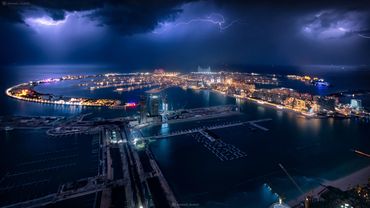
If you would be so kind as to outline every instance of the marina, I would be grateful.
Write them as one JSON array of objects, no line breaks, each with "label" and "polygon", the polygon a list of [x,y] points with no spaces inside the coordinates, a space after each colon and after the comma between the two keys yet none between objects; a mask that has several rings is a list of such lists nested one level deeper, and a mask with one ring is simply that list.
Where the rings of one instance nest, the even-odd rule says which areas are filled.
[{"label": "marina", "polygon": [[222,161],[228,160],[232,160],[247,156],[247,154],[236,147],[234,145],[228,144],[224,142],[220,139],[216,139],[204,131],[199,131],[199,133],[193,133],[191,136],[195,138],[197,142],[201,144],[212,153],[219,159]]}]

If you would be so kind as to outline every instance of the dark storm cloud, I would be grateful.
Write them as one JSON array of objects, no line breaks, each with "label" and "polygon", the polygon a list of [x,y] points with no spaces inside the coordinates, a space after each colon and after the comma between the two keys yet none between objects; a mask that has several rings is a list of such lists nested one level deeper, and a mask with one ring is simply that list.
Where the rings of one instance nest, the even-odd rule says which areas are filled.
[{"label": "dark storm cloud", "polygon": [[99,21],[104,25],[110,26],[117,31],[123,34],[131,35],[137,33],[141,33],[151,31],[157,26],[159,22],[168,19],[173,19],[181,10],[173,8],[180,2],[173,1],[169,1],[161,4],[154,1],[144,4],[139,4],[134,2],[128,3],[123,4],[119,2],[113,2],[104,6],[104,7],[94,11],[94,12],[88,16]]},{"label": "dark storm cloud", "polygon": [[257,1],[253,0],[230,0],[226,1],[222,0],[214,0],[215,3],[221,6],[228,6],[233,5],[243,9],[243,6],[262,6],[268,8],[272,7],[276,9],[287,9],[302,10],[306,10],[322,8],[337,8],[354,9],[359,10],[357,9],[365,10],[370,7],[369,3],[364,0],[318,0],[305,1],[291,0],[261,0]]},{"label": "dark storm cloud", "polygon": [[45,10],[48,15],[49,13],[49,15],[52,19],[56,21],[63,20],[65,19],[65,11],[61,10],[49,9],[47,9]]},{"label": "dark storm cloud", "polygon": [[329,10],[323,10],[317,13],[308,15],[303,24],[303,31],[308,35],[321,39],[344,38],[361,34],[365,32],[370,28],[368,24],[370,16],[368,12],[356,11]]},{"label": "dark storm cloud", "polygon": [[99,0],[85,1],[79,0],[45,1],[32,1],[27,5],[6,5],[0,7],[0,17],[7,22],[16,24],[4,24],[0,20],[0,29],[6,38],[0,39],[2,47],[0,61],[4,62],[69,63],[89,63],[93,62],[106,63],[120,63],[136,69],[142,67],[190,68],[198,65],[243,64],[355,64],[370,63],[367,56],[370,52],[369,27],[369,18],[370,10],[368,1],[350,1],[346,0],[326,1],[268,1],[264,0],[256,1],[217,1],[189,1],[185,0],[145,1],[105,1]]},{"label": "dark storm cloud", "polygon": [[23,17],[21,15],[19,11],[19,8],[7,5],[7,3],[3,2],[2,1],[2,5],[0,7],[0,20],[7,22],[14,23],[24,23]]},{"label": "dark storm cloud", "polygon": [[[25,23],[21,13],[33,7],[42,8],[45,13],[55,21],[65,19],[66,12],[81,11],[93,11],[87,16],[103,25],[108,26],[124,35],[130,35],[138,33],[143,33],[154,30],[160,22],[175,19],[181,11],[180,6],[191,1],[203,2],[195,0],[151,0],[147,1],[129,0],[126,1],[112,0],[105,1],[101,0],[93,0],[89,1],[83,0],[57,0],[53,1],[45,0],[24,1],[14,0],[8,0],[0,9],[0,16],[7,21],[12,22]],[[217,0],[212,1],[202,1],[208,4],[214,4],[221,8],[225,8],[234,12],[238,12],[242,14],[248,9],[261,7],[266,8],[266,15],[282,12],[290,12],[316,11],[322,9],[327,10],[333,8],[344,12],[351,11],[366,11],[370,10],[370,4],[363,1],[334,0],[324,1],[305,1],[287,0],[277,1],[267,0],[253,1],[231,0],[227,1]],[[329,23],[322,19],[321,23],[323,27]],[[370,28],[361,28],[361,30],[367,30]],[[327,18],[328,22],[331,19]]]},{"label": "dark storm cloud", "polygon": [[24,12],[33,8],[39,8],[43,9],[45,13],[55,21],[65,19],[66,12],[83,11],[91,11],[88,17],[99,22],[102,25],[108,26],[121,33],[121,34],[128,35],[147,32],[153,30],[158,24],[161,21],[175,18],[177,14],[182,11],[176,7],[191,1],[183,0],[170,0],[158,1],[154,0],[148,1],[137,1],[133,0],[125,1],[117,1],[113,0],[109,1],[100,1],[96,0],[90,1],[75,0],[71,1],[66,0],[62,1],[33,1],[29,4],[22,5],[17,1],[9,2],[2,6],[0,16],[7,21],[14,22],[23,23],[22,15]]}]

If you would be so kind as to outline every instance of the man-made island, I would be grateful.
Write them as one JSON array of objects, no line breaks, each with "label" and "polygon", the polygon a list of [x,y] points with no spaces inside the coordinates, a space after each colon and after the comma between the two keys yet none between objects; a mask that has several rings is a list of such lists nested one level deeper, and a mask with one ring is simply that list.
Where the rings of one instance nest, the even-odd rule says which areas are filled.
[{"label": "man-made island", "polygon": [[[349,118],[353,117],[368,119],[369,115],[362,105],[361,100],[349,92],[326,95],[316,95],[285,87],[285,80],[302,83],[308,87],[330,87],[324,79],[306,76],[226,72],[167,73],[159,69],[153,73],[129,73],[121,74],[115,73],[92,75],[71,75],[58,78],[53,78],[19,84],[6,90],[8,96],[20,100],[47,104],[95,107],[104,107],[108,111],[124,108],[137,108],[133,115],[127,116],[118,115],[111,118],[98,118],[91,112],[84,114],[69,116],[8,116],[0,117],[0,130],[4,130],[5,135],[22,131],[38,130],[46,133],[47,138],[64,138],[52,141],[69,141],[68,138],[92,137],[95,145],[91,151],[95,159],[92,165],[98,169],[88,177],[77,179],[73,178],[47,186],[50,189],[39,188],[37,195],[33,195],[32,187],[53,179],[56,175],[45,174],[40,176],[39,171],[66,169],[76,165],[70,162],[71,155],[60,150],[50,153],[62,156],[33,160],[26,163],[32,171],[15,170],[3,178],[0,186],[4,191],[0,195],[8,198],[0,206],[17,207],[33,207],[59,205],[83,197],[92,197],[96,207],[122,206],[131,207],[182,207],[184,203],[181,198],[171,186],[171,178],[164,177],[164,171],[150,146],[162,139],[173,140],[177,138],[186,138],[194,143],[204,153],[214,159],[216,166],[215,173],[220,168],[219,164],[251,160],[259,154],[241,144],[233,143],[233,140],[222,134],[220,130],[246,133],[240,140],[256,140],[273,142],[265,138],[276,138],[270,135],[274,128],[269,125],[275,122],[270,116],[251,117],[245,116],[237,103],[203,107],[170,109],[168,100],[164,94],[166,89],[176,87],[186,89],[190,92],[197,91],[211,91],[240,100],[249,100],[259,105],[268,106],[280,111],[284,110],[294,112],[306,118]],[[342,183],[326,183],[310,192],[304,192],[299,188],[301,195],[295,199],[290,198],[289,205],[283,203],[281,199],[284,195],[283,191],[275,191],[275,187],[266,180],[264,187],[278,202],[274,207],[305,207],[320,203],[339,205],[349,203],[354,205],[368,203],[369,186],[365,185],[366,174],[359,180],[351,180],[360,177],[357,174],[340,179]],[[52,93],[55,85],[82,88],[88,92],[96,90],[111,90],[112,94],[142,89],[139,101],[121,100],[98,98],[71,97]],[[289,172],[294,171],[291,165],[277,163],[274,172],[290,178],[288,183],[296,184]],[[308,142],[303,148],[292,143],[293,151],[310,151],[321,143]],[[354,149],[353,156],[370,157],[365,150]],[[23,189],[22,200],[14,196],[26,183],[29,187]],[[347,188],[351,182],[361,186]],[[47,167],[41,165],[45,161],[51,164]],[[188,203],[193,206],[203,205]],[[330,186],[343,189],[338,190]],[[336,199],[344,196],[340,201]]]},{"label": "man-made island", "polygon": [[331,85],[322,78],[308,76],[265,74],[230,72],[195,72],[183,74],[172,72],[165,72],[162,70],[157,70],[153,73],[124,73],[126,74],[113,73],[94,75],[67,76],[36,81],[32,81],[14,86],[6,90],[7,95],[14,98],[27,101],[63,105],[96,106],[103,106],[116,108],[128,106],[133,106],[131,102],[124,105],[118,100],[108,99],[96,99],[77,97],[70,97],[66,96],[42,93],[36,90],[37,86],[50,83],[65,82],[78,79],[79,83],[75,87],[82,87],[91,90],[106,88],[114,88],[114,91],[120,93],[125,91],[129,91],[146,88],[148,94],[156,94],[170,87],[181,87],[185,89],[202,90],[210,90],[232,97],[254,101],[259,104],[292,111],[296,112],[306,117],[311,118],[337,117],[346,118],[353,116],[363,118],[368,118],[370,114],[362,106],[361,100],[352,97],[349,101],[341,99],[342,94],[338,93],[330,95],[316,95],[308,93],[303,93],[296,89],[288,88],[281,84],[284,79],[294,80],[317,87],[327,87]]}]

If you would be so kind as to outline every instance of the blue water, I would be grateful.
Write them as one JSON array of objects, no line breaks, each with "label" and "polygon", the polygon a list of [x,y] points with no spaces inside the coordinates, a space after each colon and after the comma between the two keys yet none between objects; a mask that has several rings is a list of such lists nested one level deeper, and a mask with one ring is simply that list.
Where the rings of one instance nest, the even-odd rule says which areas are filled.
[{"label": "blue water", "polygon": [[0,162],[1,166],[0,173],[0,206],[43,196],[57,192],[60,185],[64,183],[71,182],[83,178],[96,176],[98,173],[99,158],[98,151],[99,145],[97,137],[90,135],[68,136],[58,138],[49,136],[45,132],[45,130],[15,130],[11,131],[0,131]]},{"label": "blue water", "polygon": [[[179,88],[166,89],[170,109],[190,108],[228,104],[238,104],[245,114],[237,118],[246,120],[266,118],[272,118],[271,122],[261,124],[271,130],[269,132],[253,131],[246,127],[236,127],[214,131],[227,143],[232,144],[247,153],[247,157],[237,160],[221,162],[211,153],[189,136],[180,136],[175,138],[158,140],[150,144],[150,148],[153,152],[164,174],[178,199],[182,203],[198,203],[203,207],[265,207],[277,200],[277,196],[283,196],[289,200],[300,194],[279,167],[277,163],[282,163],[304,190],[308,190],[324,180],[332,180],[354,171],[369,164],[369,160],[353,154],[349,149],[360,149],[366,152],[370,152],[370,130],[368,121],[363,121],[354,119],[348,120],[322,119],[304,119],[291,112],[286,112],[244,101],[238,100],[208,91],[183,90]],[[364,89],[370,90],[370,71],[366,69],[353,69],[317,68],[310,70],[304,67],[288,68],[274,67],[272,68],[249,68],[243,70],[248,71],[260,70],[269,73],[275,73],[279,72],[314,75],[321,77],[332,83],[334,87],[321,89],[295,82],[283,83],[289,86],[293,86],[303,92],[310,92],[316,94],[327,94],[350,89]],[[1,106],[0,115],[73,115],[79,113],[93,112],[94,116],[109,117],[136,114],[138,109],[132,109],[128,111],[99,108],[60,106],[25,102],[8,98],[3,93],[0,97]],[[98,66],[44,66],[2,67],[1,90],[21,82],[71,74],[92,74],[110,72],[124,72],[117,68]],[[112,88],[91,91],[84,89],[77,90],[73,87],[67,85],[50,87],[68,96],[79,95],[86,97],[100,97],[127,100],[137,100],[144,90],[120,94],[114,93]],[[163,132],[216,122],[212,120],[185,124],[173,124],[146,129],[144,133]],[[4,151],[2,155],[1,164],[10,164],[13,160],[9,151]],[[4,150],[15,145],[11,142],[6,142],[0,148]],[[1,141],[13,140],[15,136],[7,137],[2,136]],[[32,144],[35,148],[43,144],[36,141]],[[16,140],[22,145],[26,140]],[[263,184],[268,184],[272,189],[271,191]],[[364,105],[369,107],[369,102],[365,100]],[[18,155],[24,155],[23,151],[18,151]],[[49,88],[39,88],[47,92]],[[38,150],[31,148],[31,153]],[[234,120],[236,117],[224,119]]]},{"label": "blue water", "polygon": [[[183,203],[198,203],[206,207],[265,207],[278,199],[276,193],[288,199],[296,198],[300,193],[279,167],[279,163],[283,164],[293,176],[302,189],[309,190],[325,180],[332,180],[370,164],[368,160],[357,156],[349,149],[361,149],[369,151],[370,140],[368,136],[370,132],[369,123],[365,121],[353,120],[318,119],[307,119],[299,117],[294,113],[279,111],[273,108],[260,106],[254,103],[246,102],[240,102],[244,114],[241,119],[250,120],[264,118],[272,118],[273,120],[262,125],[270,129],[270,132],[252,131],[247,127],[235,127],[213,131],[226,142],[232,144],[248,154],[247,157],[233,161],[221,162],[211,153],[189,136],[180,136],[176,138],[158,140],[151,144],[151,149],[179,199]],[[198,123],[180,124],[172,124],[162,127],[155,127],[144,130],[144,134],[168,131],[175,131],[180,128],[191,128],[197,125],[206,125],[212,121],[203,121]],[[195,100],[203,98],[204,94],[200,93],[192,98]],[[218,96],[210,93],[210,103]],[[268,183],[272,190],[271,192],[263,185]],[[178,93],[178,97],[187,96]],[[230,121],[236,118],[229,118]],[[184,94],[188,94],[185,90]]]}]

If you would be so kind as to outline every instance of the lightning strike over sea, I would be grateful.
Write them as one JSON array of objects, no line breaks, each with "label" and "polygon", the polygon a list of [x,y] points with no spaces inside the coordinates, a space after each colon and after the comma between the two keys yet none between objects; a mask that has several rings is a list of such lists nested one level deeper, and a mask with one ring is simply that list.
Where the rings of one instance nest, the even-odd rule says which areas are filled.
[{"label": "lightning strike over sea", "polygon": [[182,26],[195,24],[193,25],[199,24],[200,27],[201,25],[202,24],[208,24],[215,25],[219,30],[220,31],[224,31],[236,24],[247,24],[238,19],[235,19],[230,21],[226,21],[225,17],[221,14],[217,13],[213,13],[203,18],[194,18],[186,21],[174,22],[167,22],[159,23],[159,25],[157,29],[153,31],[153,33],[158,34],[164,33],[165,32]]}]

